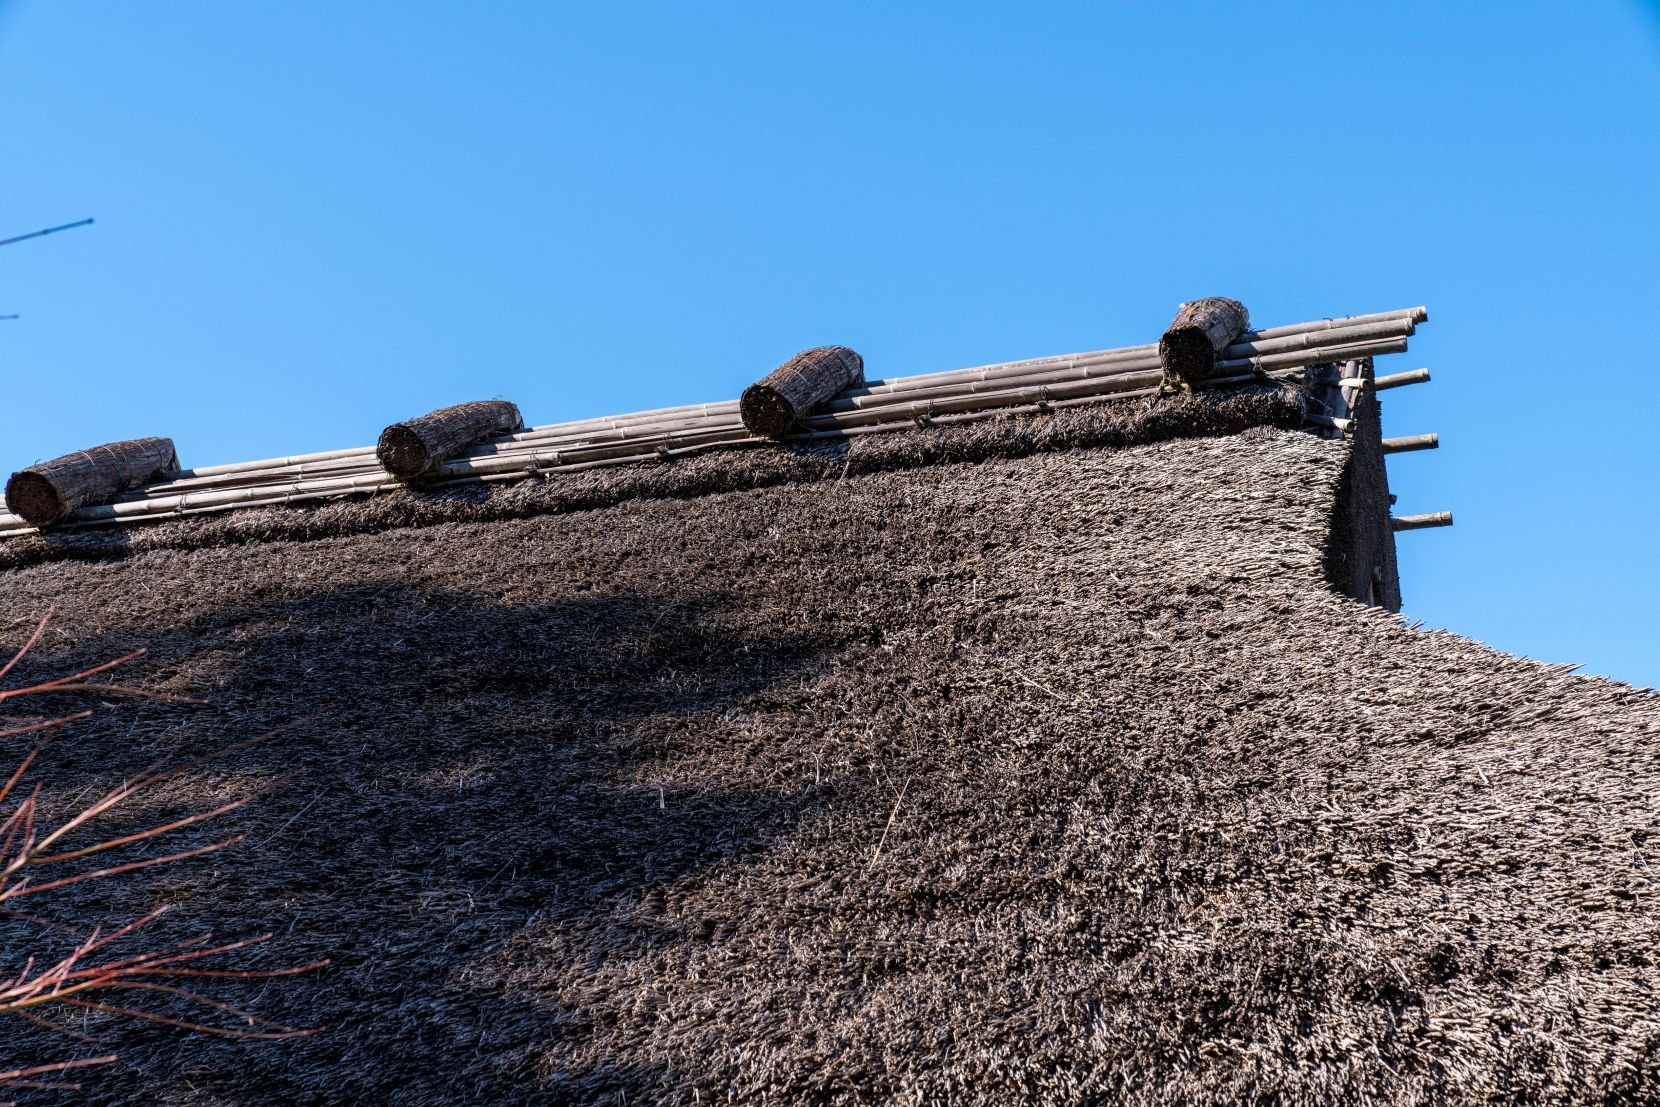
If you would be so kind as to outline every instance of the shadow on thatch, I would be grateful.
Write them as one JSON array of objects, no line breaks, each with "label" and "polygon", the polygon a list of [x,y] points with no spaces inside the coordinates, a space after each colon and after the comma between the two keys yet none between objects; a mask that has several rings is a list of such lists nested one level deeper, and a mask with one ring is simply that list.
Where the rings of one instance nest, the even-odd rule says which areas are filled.
[{"label": "shadow on thatch", "polygon": [[[302,774],[248,817],[250,841],[218,864],[183,870],[120,892],[133,902],[84,905],[132,912],[154,897],[181,901],[194,925],[276,927],[289,958],[327,949],[335,964],[309,992],[284,998],[329,1033],[282,1053],[283,1075],[372,1073],[378,1087],[395,1067],[437,1100],[458,1081],[488,1102],[513,1102],[525,1083],[494,1085],[492,1073],[525,1052],[580,1033],[581,1014],[519,1007],[492,984],[468,985],[456,967],[496,953],[504,939],[536,915],[614,917],[635,945],[661,936],[639,922],[641,899],[751,847],[819,801],[827,791],[710,786],[700,781],[700,736],[710,728],[741,726],[728,712],[739,703],[763,707],[770,687],[796,679],[818,656],[820,644],[782,628],[760,639],[730,618],[727,597],[690,591],[671,600],[615,592],[546,606],[494,606],[466,597],[389,587],[342,589],[222,611],[170,631],[153,652],[153,669],[180,668],[204,653],[218,662],[210,717],[173,708],[146,710],[136,733],[201,749],[277,724],[293,725],[280,739],[238,755],[223,774],[202,778],[132,817],[153,819],[200,804],[200,789],[217,791]],[[49,787],[72,788],[122,744],[123,716],[108,716],[71,736],[43,775]],[[592,1073],[571,1077],[588,1086],[650,1086],[649,1074]],[[427,1073],[433,1052],[477,1059],[465,1072]],[[110,648],[102,639],[53,658],[53,664]],[[171,1045],[207,1057],[225,1048],[211,1041]],[[138,1032],[128,1040],[167,1049],[166,1033]],[[236,1054],[258,1065],[276,1054]]]}]

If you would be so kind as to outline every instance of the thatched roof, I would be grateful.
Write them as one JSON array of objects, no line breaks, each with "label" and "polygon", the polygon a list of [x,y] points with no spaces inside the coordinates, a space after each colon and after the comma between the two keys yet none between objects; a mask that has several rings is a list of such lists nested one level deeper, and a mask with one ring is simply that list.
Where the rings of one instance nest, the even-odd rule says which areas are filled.
[{"label": "thatched roof", "polygon": [[123,1068],[86,1079],[89,1103],[1126,1103],[1631,1102],[1660,1081],[1649,846],[1660,822],[1660,701],[1616,682],[1570,675],[1398,619],[1375,410],[1340,439],[1307,433],[1300,388],[1260,387],[1090,407],[529,481],[8,541],[0,639],[16,641],[49,603],[60,612],[31,673],[47,674],[146,644],[153,687],[210,696],[211,709],[156,703],[101,716],[60,739],[42,771],[60,795],[148,762],[159,750],[209,751],[285,722],[291,731],[182,782],[166,799],[182,812],[260,782],[301,775],[235,816],[245,845],[85,907],[131,915],[165,895],[224,935],[275,928],[274,960],[334,959],[312,984],[262,988],[261,1012],[324,1034],[254,1047],[156,1032],[123,1043]]}]

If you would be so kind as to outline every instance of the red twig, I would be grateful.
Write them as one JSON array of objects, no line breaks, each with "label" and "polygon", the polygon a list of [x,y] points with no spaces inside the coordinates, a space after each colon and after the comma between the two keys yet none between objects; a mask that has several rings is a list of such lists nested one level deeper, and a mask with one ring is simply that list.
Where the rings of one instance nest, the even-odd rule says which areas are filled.
[{"label": "red twig", "polygon": [[[41,959],[30,955],[14,975],[0,978],[0,1016],[9,1014],[81,1041],[99,1040],[42,1016],[41,1009],[71,1007],[223,1037],[266,1040],[307,1036],[316,1030],[288,1027],[170,981],[190,979],[264,979],[295,976],[327,966],[327,960],[273,969],[202,968],[200,960],[231,954],[271,940],[269,932],[216,945],[207,933],[157,948],[111,957],[114,945],[134,943],[168,908],[162,907],[106,933],[97,928],[79,939],[66,953],[36,968]],[[215,808],[71,849],[57,844],[165,781],[271,739],[276,731],[176,765],[166,756],[45,831],[39,830],[41,793],[38,784],[17,800],[18,789],[57,729],[91,714],[86,711],[55,718],[12,719],[17,724],[0,730],[0,740],[27,734],[42,735],[0,786],[0,808],[11,802],[10,812],[0,812],[0,903],[204,856],[241,842],[240,833],[202,845],[36,882],[27,870],[65,865],[201,825],[239,809],[289,778],[279,779]],[[16,689],[0,689],[0,700],[53,693],[107,693],[176,702],[202,703],[194,698],[87,680],[144,655],[142,649],[71,675]],[[217,1025],[94,998],[118,990],[141,995],[156,995],[222,1015],[244,1025]],[[0,1071],[0,1087],[52,1087],[71,1090],[75,1085],[43,1078],[116,1059],[106,1056]],[[2,679],[40,642],[50,621],[50,610],[21,648],[0,669]],[[0,906],[0,913],[53,930],[66,930],[61,925]]]}]

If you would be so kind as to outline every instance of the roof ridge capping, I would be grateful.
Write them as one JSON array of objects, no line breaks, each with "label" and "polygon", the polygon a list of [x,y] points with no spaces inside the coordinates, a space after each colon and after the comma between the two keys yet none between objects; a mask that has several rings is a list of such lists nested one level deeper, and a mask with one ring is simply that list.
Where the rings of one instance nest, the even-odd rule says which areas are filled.
[{"label": "roof ridge capping", "polygon": [[[0,515],[0,540],[32,532],[40,526],[92,526],[174,518],[183,515],[329,499],[407,487],[439,488],[673,458],[715,450],[842,438],[1008,414],[1166,395],[1264,381],[1306,379],[1317,366],[1345,366],[1347,371],[1329,374],[1334,396],[1351,402],[1360,382],[1371,377],[1370,358],[1406,351],[1408,338],[1429,315],[1423,306],[1250,330],[1244,304],[1215,296],[1184,303],[1158,343],[1049,356],[918,375],[864,380],[864,358],[845,346],[816,347],[796,355],[746,391],[751,418],[742,399],[687,405],[525,428],[515,405],[503,400],[456,405],[385,429],[378,445],[188,469],[170,452],[165,465],[135,476],[106,457],[120,445],[100,447],[23,470],[51,480],[70,458],[102,457],[94,479],[62,500],[65,510],[38,523],[25,514]],[[1308,421],[1328,433],[1347,431],[1346,413],[1312,410]],[[1427,370],[1377,380],[1384,387],[1428,380]]]}]

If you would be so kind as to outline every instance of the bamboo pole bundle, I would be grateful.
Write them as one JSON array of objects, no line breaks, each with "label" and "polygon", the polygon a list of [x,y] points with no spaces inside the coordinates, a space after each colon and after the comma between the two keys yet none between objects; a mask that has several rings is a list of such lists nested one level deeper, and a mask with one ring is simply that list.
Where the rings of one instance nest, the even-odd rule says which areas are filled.
[{"label": "bamboo pole bundle", "polygon": [[1209,297],[1183,304],[1159,342],[1159,359],[1167,386],[1188,390],[1214,373],[1223,351],[1249,328],[1248,310],[1238,301],[1223,297]]},{"label": "bamboo pole bundle", "polygon": [[1438,449],[1438,435],[1434,433],[1420,435],[1386,438],[1382,440],[1383,453],[1387,455],[1397,453]]},{"label": "bamboo pole bundle", "polygon": [[[370,467],[378,467],[375,445],[293,456],[213,466],[197,467],[165,474],[164,478],[183,480],[202,478],[239,477],[282,470],[307,470],[315,464],[319,469],[339,463],[342,469],[351,468],[353,462]],[[543,435],[609,431],[653,420],[676,419],[698,413],[737,412],[737,400],[659,409],[620,416],[610,416],[528,429],[499,439],[502,444],[533,440]],[[475,450],[492,449],[495,443],[475,448]]]},{"label": "bamboo pole bundle", "polygon": [[[1007,378],[984,370],[968,371],[985,380],[961,380],[913,393],[905,388],[868,396],[858,389],[827,405],[827,414],[848,417],[835,423],[853,426],[894,418],[882,415],[900,405],[905,419],[928,413],[927,401],[935,401],[935,412],[1008,403],[1009,395],[1035,395],[1031,389],[1048,386],[1052,399],[1070,395],[1108,395],[1156,384],[1159,372],[1156,356],[1099,372],[1087,366]],[[564,455],[602,444],[634,448],[613,450],[609,456],[629,456],[645,441],[661,443],[677,437],[736,425],[739,406],[730,402],[665,409],[630,416],[553,425],[521,432],[469,450],[458,460],[473,461],[489,457],[502,458],[508,470],[560,468]],[[1247,376],[1257,367],[1270,372],[1353,355],[1355,347],[1300,349],[1256,358],[1234,358],[1218,363],[1218,370]],[[1392,353],[1404,348],[1403,339],[1389,339],[1357,348],[1367,354]],[[1332,339],[1346,339],[1357,333],[1352,327],[1328,331]],[[500,467],[468,465],[445,471],[494,471]],[[820,413],[808,417],[808,425],[825,426]],[[1076,391],[1059,387],[1074,379],[1082,386]],[[961,402],[965,396],[977,397],[970,405]],[[941,399],[952,401],[948,407],[938,406]],[[536,455],[545,455],[546,460],[533,462]]]},{"label": "bamboo pole bundle", "polygon": [[195,467],[164,473],[166,480],[204,478],[241,474],[265,470],[295,468],[321,463],[351,460],[373,459],[375,452],[375,447],[366,446],[238,463]]},{"label": "bamboo pole bundle", "polygon": [[[1008,412],[1033,411],[1157,394],[1163,375],[1156,345],[1035,359],[877,382],[850,390],[793,425],[783,438],[802,443],[898,429],[918,423],[956,423]],[[567,472],[767,444],[743,425],[741,401],[681,406],[526,429],[472,446],[430,468],[425,475],[433,486],[518,479],[529,473]],[[374,492],[399,487],[380,466],[371,448],[359,448],[180,471],[109,504],[87,507],[75,513],[76,523],[99,524]],[[1421,307],[1250,332],[1224,348],[1203,388],[1300,373],[1308,366],[1346,362],[1344,376],[1355,374],[1357,359],[1402,351],[1415,324],[1427,315]],[[26,520],[0,517],[0,537],[29,530]]]},{"label": "bamboo pole bundle", "polygon": [[[945,393],[955,393],[967,379],[1011,378],[1060,366],[1083,368],[1097,365],[1138,372],[1158,366],[1156,343],[1086,353],[1053,356],[876,381],[847,393],[830,406],[834,410],[848,398],[847,409],[861,406],[860,397],[946,385]],[[1424,307],[1333,318],[1249,332],[1223,353],[1229,361],[1291,349],[1289,345],[1269,346],[1275,339],[1296,338],[1310,351],[1345,340],[1410,336],[1414,324],[1428,318]],[[656,431],[693,424],[705,417],[738,412],[739,401],[721,401],[648,410],[642,412],[533,427],[468,451],[469,455],[507,450],[533,442],[599,440],[607,435],[620,441],[649,425]],[[307,472],[313,463],[364,461],[373,457],[375,447],[358,447],[288,457],[195,468],[166,476],[173,479],[218,478],[296,468]],[[1381,331],[1368,329],[1375,324],[1385,325]]]},{"label": "bamboo pole bundle", "polygon": [[1391,529],[1395,532],[1453,526],[1453,516],[1449,511],[1432,513],[1398,516],[1390,517]]},{"label": "bamboo pole bundle", "polygon": [[[805,420],[808,425],[821,425],[824,415],[846,416],[847,425],[857,425],[898,405],[913,413],[925,413],[927,401],[958,400],[966,395],[978,396],[977,405],[997,405],[1009,391],[1048,385],[1052,390],[1067,382],[1097,382],[1078,393],[1107,395],[1158,383],[1160,370],[1155,356],[1101,370],[1088,366],[1067,366],[1009,376],[997,372],[999,366],[959,372],[958,379],[917,390],[898,388],[883,392],[861,389],[848,392]],[[731,425],[736,405],[723,404],[640,413],[639,419],[559,424],[524,432],[466,452],[465,459],[518,456],[529,450],[553,454],[601,443],[628,444],[706,430],[715,425]],[[1296,350],[1256,357],[1231,358],[1218,363],[1218,371],[1248,377],[1256,369],[1270,372],[1351,357],[1381,355],[1405,350],[1405,338],[1391,338],[1368,343]],[[1352,330],[1329,331],[1334,339],[1351,338]],[[887,383],[898,385],[913,377]],[[594,428],[603,425],[607,428],[595,434]]]},{"label": "bamboo pole bundle", "polygon": [[779,438],[816,407],[863,380],[863,358],[854,350],[841,346],[826,346],[803,351],[745,390],[739,403],[743,423],[754,434],[765,437]]},{"label": "bamboo pole bundle", "polygon": [[[1428,317],[1424,308],[1418,307],[1382,313],[1328,319],[1244,333],[1222,355],[1229,360],[1264,352],[1281,352],[1297,348],[1311,349],[1374,337],[1407,337],[1414,333],[1415,325]],[[1017,375],[1026,371],[1040,371],[1053,366],[1137,362],[1139,367],[1159,366],[1157,343],[1070,354],[1049,356],[870,382],[865,388],[872,393],[929,386],[935,383],[994,375]],[[1301,337],[1308,345],[1288,344],[1270,347],[1259,344]],[[1388,333],[1368,334],[1362,329],[1378,324],[1386,325]],[[1345,338],[1328,332],[1345,331],[1353,337]]]},{"label": "bamboo pole bundle", "polygon": [[178,467],[175,445],[169,438],[136,439],[99,446],[45,462],[12,474],[6,485],[5,496],[8,509],[37,527],[56,522],[83,506],[105,502],[129,488],[150,480],[161,472]]},{"label": "bamboo pole bundle", "polygon": [[[882,398],[902,395],[915,400],[937,395],[956,395],[968,390],[1012,386],[1020,382],[1163,373],[1155,351],[1130,358],[1120,358],[1117,351],[1105,351],[1098,354],[1081,354],[1039,363],[1015,363],[983,367],[941,377],[932,376],[920,386],[912,383],[923,378],[903,378],[874,384],[843,393],[823,408],[828,411],[849,411],[882,402]],[[1265,366],[1320,364],[1334,360],[1336,353],[1364,340],[1392,342],[1411,333],[1410,324],[1396,322],[1328,332],[1329,339],[1321,344],[1308,344],[1308,336],[1294,336],[1282,346],[1274,342],[1235,344],[1223,352],[1228,356],[1215,367],[1219,372],[1260,359]]]},{"label": "bamboo pole bundle", "polygon": [[518,407],[510,402],[496,400],[465,403],[443,408],[409,421],[391,425],[381,433],[375,455],[386,472],[405,479],[414,479],[430,471],[441,462],[487,439],[524,429]]},{"label": "bamboo pole bundle", "polygon": [[[713,414],[659,430],[599,444],[580,443],[551,450],[532,442],[510,450],[498,445],[489,455],[461,457],[441,464],[429,475],[444,485],[480,479],[487,475],[521,476],[529,472],[567,472],[604,465],[668,458],[706,449],[756,443],[734,414]],[[882,406],[849,413],[828,413],[809,417],[788,440],[844,436],[868,428],[890,429],[919,422],[959,421],[950,416],[985,417],[1013,408],[1037,409],[1100,401],[1100,397],[1149,395],[1157,392],[1158,371],[1135,375],[1121,374],[1095,379],[1029,382],[1016,387],[923,401],[897,396]],[[245,487],[204,489],[180,494],[166,486],[151,486],[141,498],[84,512],[78,522],[98,523],[274,502],[285,502],[380,490],[395,486],[377,466],[351,474],[300,479],[288,473]],[[1263,360],[1223,363],[1234,375],[1205,382],[1208,388],[1254,380]],[[1280,355],[1292,365],[1270,365],[1270,372],[1298,372],[1308,355]]]}]

